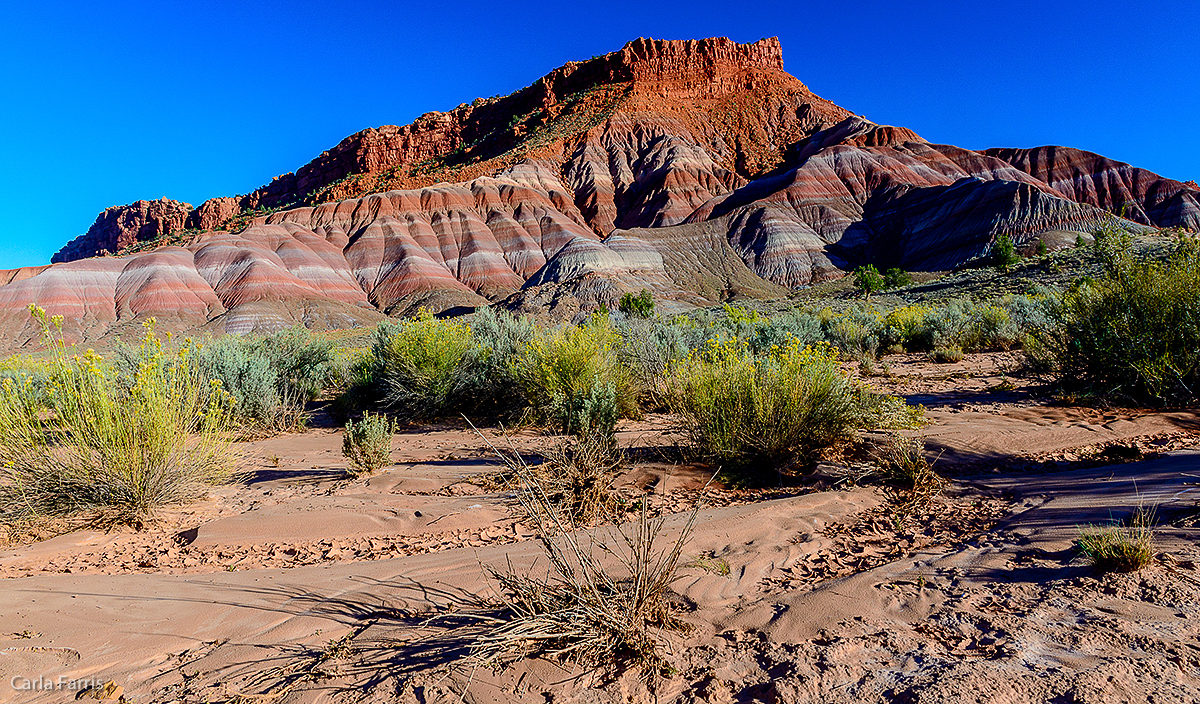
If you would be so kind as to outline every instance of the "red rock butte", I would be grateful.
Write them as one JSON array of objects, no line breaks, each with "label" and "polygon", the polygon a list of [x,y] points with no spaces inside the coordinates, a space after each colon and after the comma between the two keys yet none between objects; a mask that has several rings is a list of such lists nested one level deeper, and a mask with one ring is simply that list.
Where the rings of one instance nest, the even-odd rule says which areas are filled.
[{"label": "red rock butte", "polygon": [[1116,213],[1130,226],[1200,228],[1200,188],[1066,146],[975,151],[927,142],[908,129],[875,124],[817,96],[785,70],[777,38],[746,44],[716,38],[686,41],[639,39],[608,55],[564,65],[517,92],[423,115],[409,125],[372,128],[356,133],[302,167],[244,196],[212,199],[196,206],[164,199],[108,208],[86,232],[54,255],[54,265],[0,273],[0,323],[18,347],[35,337],[26,309],[33,302],[67,318],[71,336],[102,337],[150,314],[175,329],[243,332],[303,324],[313,327],[354,327],[425,306],[439,311],[492,304],[566,317],[615,301],[625,292],[647,288],[668,307],[706,304],[736,296],[771,296],[834,277],[864,262],[919,271],[946,270],[987,254],[998,235],[1008,235],[1021,246],[1045,238],[1074,238]]}]

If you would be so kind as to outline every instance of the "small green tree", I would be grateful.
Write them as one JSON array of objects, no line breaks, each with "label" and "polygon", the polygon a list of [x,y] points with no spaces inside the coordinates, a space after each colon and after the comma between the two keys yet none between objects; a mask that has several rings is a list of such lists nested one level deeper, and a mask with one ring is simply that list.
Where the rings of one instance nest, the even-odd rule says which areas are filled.
[{"label": "small green tree", "polygon": [[1007,271],[1022,259],[1016,250],[1015,245],[1010,237],[1002,234],[996,238],[992,254],[995,267],[1001,271]]},{"label": "small green tree", "polygon": [[638,295],[626,292],[619,301],[618,308],[621,312],[630,317],[645,318],[651,318],[654,314],[654,303],[652,295],[648,290],[643,288]]},{"label": "small green tree", "polygon": [[1036,250],[1036,253],[1039,258],[1043,258],[1047,256],[1048,252],[1048,248],[1044,240],[1039,239]]},{"label": "small green tree", "polygon": [[891,289],[906,286],[914,282],[911,274],[899,268],[892,267],[886,270],[884,275],[885,283],[885,288]]},{"label": "small green tree", "polygon": [[856,287],[864,293],[866,299],[869,300],[872,293],[878,292],[883,289],[885,282],[884,278],[873,264],[868,264],[856,268],[853,272]]}]

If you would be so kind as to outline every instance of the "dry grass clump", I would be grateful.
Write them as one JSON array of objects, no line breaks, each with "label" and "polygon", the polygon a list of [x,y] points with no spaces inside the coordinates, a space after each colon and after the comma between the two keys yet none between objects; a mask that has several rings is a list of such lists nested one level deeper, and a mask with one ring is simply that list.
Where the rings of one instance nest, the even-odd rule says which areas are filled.
[{"label": "dry grass clump", "polygon": [[390,463],[391,447],[391,438],[396,429],[393,421],[383,415],[366,412],[358,423],[348,419],[344,430],[342,454],[350,462],[352,475],[372,474]]},{"label": "dry grass clump", "polygon": [[51,356],[47,364],[47,405],[36,404],[27,385],[7,378],[0,386],[0,518],[15,525],[32,520],[72,518],[107,524],[143,525],[159,506],[189,502],[202,496],[207,486],[231,479],[234,456],[227,436],[232,422],[232,400],[218,382],[207,382],[192,360],[192,346],[166,344],[155,334],[153,318],[146,321],[146,334],[138,351],[136,368],[125,375],[114,372],[94,352],[69,357],[64,342],[53,334],[61,327],[61,319],[48,319],[42,309],[32,308],[35,318],[42,322]]},{"label": "dry grass clump", "polygon": [[[533,486],[553,504],[558,512],[573,526],[581,526],[615,518],[622,501],[612,486],[624,461],[612,435],[592,432],[573,437],[546,452],[541,463],[530,464],[515,450],[503,451],[484,438],[504,464],[504,469],[489,479],[497,487],[514,488],[523,495]],[[527,502],[522,500],[523,509]]]},{"label": "dry grass clump", "polygon": [[927,358],[936,363],[957,363],[962,361],[965,357],[964,352],[961,347],[955,346],[934,349],[927,354]]},{"label": "dry grass clump", "polygon": [[1090,526],[1082,530],[1077,542],[1078,548],[1098,572],[1135,572],[1149,565],[1154,559],[1154,538],[1153,534],[1154,512],[1140,508],[1126,524],[1116,523],[1105,526]]},{"label": "dry grass clump", "polygon": [[533,475],[522,475],[524,490],[519,494],[550,565],[541,577],[509,564],[503,569],[489,569],[499,588],[503,611],[472,644],[472,657],[485,666],[500,667],[527,656],[544,656],[615,671],[637,666],[650,678],[668,669],[662,655],[666,632],[686,628],[674,615],[668,594],[695,517],[693,512],[676,540],[660,548],[666,517],[650,519],[644,504],[637,520],[629,527],[610,526],[576,534],[571,521]]},{"label": "dry grass clump", "polygon": [[931,501],[942,493],[947,481],[935,472],[924,454],[924,444],[922,440],[893,435],[882,446],[876,450],[872,459],[887,481],[904,492],[903,504],[918,507],[927,506]]}]

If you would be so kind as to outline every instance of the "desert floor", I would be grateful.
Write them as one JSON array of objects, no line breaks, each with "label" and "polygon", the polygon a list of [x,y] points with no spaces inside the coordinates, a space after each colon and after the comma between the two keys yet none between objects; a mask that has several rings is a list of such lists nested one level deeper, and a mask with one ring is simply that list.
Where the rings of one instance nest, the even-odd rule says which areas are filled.
[{"label": "desert floor", "polygon": [[[392,465],[370,478],[348,479],[338,430],[326,427],[241,444],[245,482],[216,489],[203,502],[165,512],[159,524],[141,532],[77,531],[39,542],[0,549],[0,701],[66,701],[74,692],[13,689],[24,678],[114,680],[134,702],[289,702],[334,701],[465,702],[864,702],[1179,702],[1200,700],[1200,411],[1087,408],[1053,403],[1034,380],[1015,376],[1016,355],[976,354],[957,364],[932,365],[919,356],[890,357],[869,382],[927,407],[926,450],[950,485],[936,501],[906,516],[880,486],[840,483],[845,468],[830,460],[803,486],[737,491],[709,484],[706,468],[676,462],[679,437],[670,416],[656,415],[620,426],[631,464],[618,483],[632,492],[649,492],[653,511],[668,514],[667,540],[701,504],[674,591],[690,629],[668,643],[672,674],[649,687],[633,673],[598,674],[542,660],[528,660],[496,673],[468,662],[462,616],[493,588],[484,566],[545,570],[539,546],[508,491],[489,490],[471,480],[497,466],[488,441],[534,454],[556,440],[529,429],[510,434],[484,427],[481,437],[463,424],[406,429],[394,437]],[[1127,518],[1140,507],[1156,508],[1158,560],[1140,573],[1095,575],[1073,546],[1082,526]]]}]

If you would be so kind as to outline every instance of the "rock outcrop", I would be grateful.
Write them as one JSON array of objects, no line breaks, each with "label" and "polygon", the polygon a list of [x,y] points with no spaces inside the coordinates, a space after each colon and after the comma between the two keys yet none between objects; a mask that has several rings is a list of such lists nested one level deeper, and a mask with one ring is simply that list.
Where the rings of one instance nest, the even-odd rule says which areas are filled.
[{"label": "rock outcrop", "polygon": [[[1048,235],[1088,231],[1103,219],[1123,212],[1128,225],[1200,229],[1199,188],[1079,150],[1062,148],[970,150],[927,142],[909,129],[875,124],[822,99],[785,71],[777,39],[740,45],[727,39],[672,41],[641,39],[605,56],[565,65],[510,96],[476,100],[444,113],[428,113],[409,125],[370,128],[347,138],[309,163],[244,196],[212,199],[195,208],[171,200],[145,201],[106,210],[86,234],[62,249],[51,269],[5,272],[0,280],[0,327],[24,329],[22,310],[34,301],[78,320],[79,334],[94,335],[150,314],[171,318],[180,329],[267,330],[290,324],[349,326],[425,308],[468,309],[495,302],[519,310],[556,310],[569,317],[616,301],[624,291],[648,288],[669,307],[747,296],[767,296],[835,277],[864,262],[916,270],[945,270],[986,254],[1001,233],[1024,246]],[[92,255],[122,251],[138,253],[90,259]],[[157,239],[187,229],[187,238]]]},{"label": "rock outcrop", "polygon": [[102,212],[86,233],[73,240],[51,258],[52,263],[68,262],[99,255],[115,253],[138,242],[152,240],[164,234],[184,229],[193,208],[187,203],[162,198],[153,201],[140,200],[128,205],[111,207]]}]

